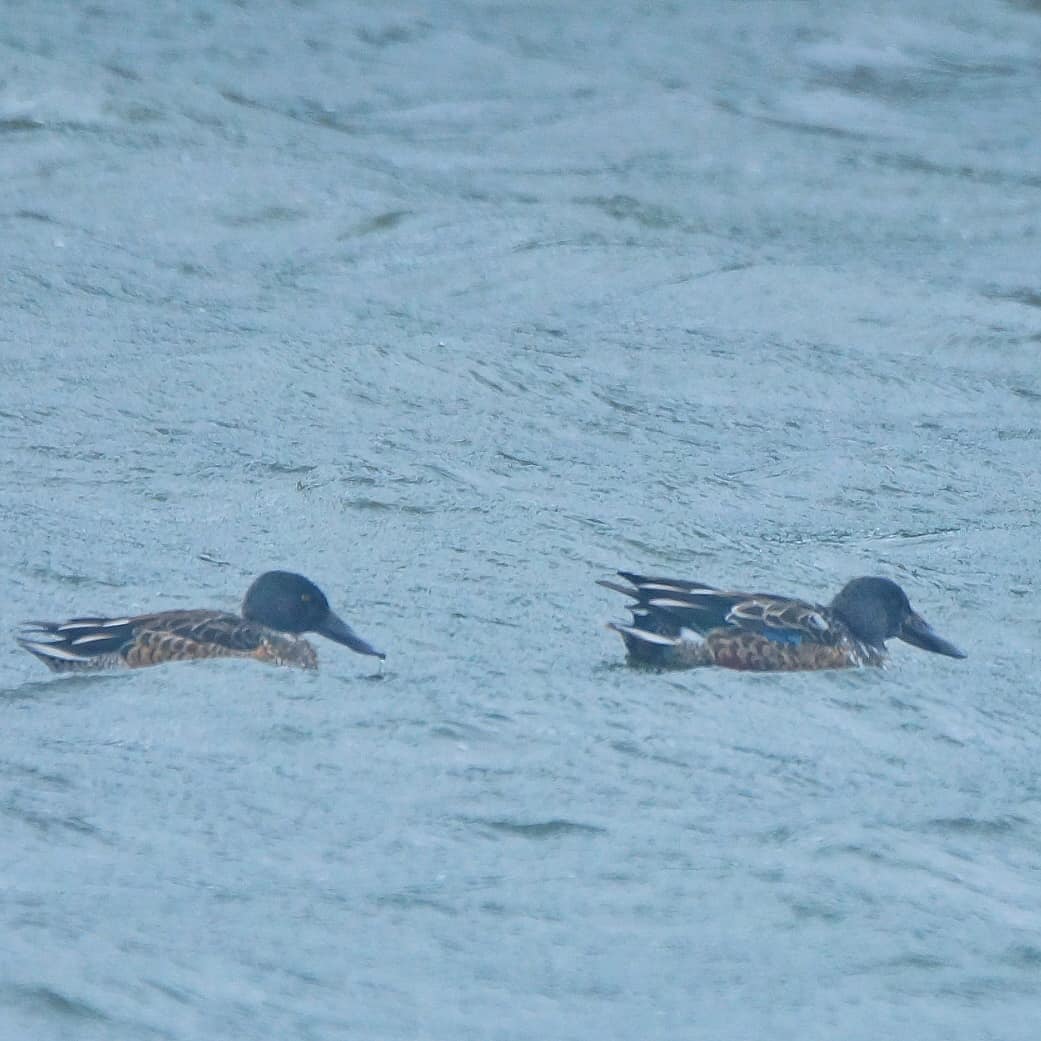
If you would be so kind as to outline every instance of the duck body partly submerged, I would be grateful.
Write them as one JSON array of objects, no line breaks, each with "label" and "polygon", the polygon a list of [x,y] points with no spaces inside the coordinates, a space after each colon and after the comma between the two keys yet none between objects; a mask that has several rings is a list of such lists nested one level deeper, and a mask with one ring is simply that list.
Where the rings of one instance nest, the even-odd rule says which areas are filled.
[{"label": "duck body partly submerged", "polygon": [[629,572],[618,572],[629,586],[606,580],[600,584],[631,597],[632,624],[608,623],[623,638],[631,664],[676,669],[710,666],[752,671],[784,671],[829,669],[884,665],[887,657],[886,640],[894,637],[933,653],[964,659],[964,653],[940,636],[913,610],[901,586],[885,578],[864,577],[851,580],[827,606],[785,596],[727,591],[693,581],[649,577]]},{"label": "duck body partly submerged", "polygon": [[302,575],[276,570],[260,575],[246,592],[241,615],[206,609],[162,611],[144,615],[108,617],[78,617],[62,622],[28,622],[18,638],[19,644],[56,672],[76,672],[115,668],[136,668],[173,662],[228,657],[250,658],[269,664],[317,669],[317,654],[313,645],[300,634],[313,631],[362,654],[385,657],[355,633],[330,607],[322,590]]}]

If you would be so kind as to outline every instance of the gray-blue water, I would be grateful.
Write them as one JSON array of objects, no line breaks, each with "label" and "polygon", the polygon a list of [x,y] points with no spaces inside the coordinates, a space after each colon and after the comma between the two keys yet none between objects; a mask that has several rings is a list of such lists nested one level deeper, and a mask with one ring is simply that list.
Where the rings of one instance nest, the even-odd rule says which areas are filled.
[{"label": "gray-blue water", "polygon": [[[1041,829],[1038,464],[1041,441],[1041,7],[1025,2],[621,4],[68,3],[0,3],[0,808],[0,1037],[15,1039],[554,1039],[1034,1041],[1041,1026]],[[895,644],[887,671],[761,676],[714,671],[666,675],[628,670],[606,620],[625,616],[617,596],[593,584],[619,566],[826,600],[853,574],[896,577],[935,627],[970,653],[962,663]],[[320,639],[318,675],[225,661],[71,678],[53,677],[8,638],[23,618],[237,604],[252,576],[272,566],[304,571],[388,658],[384,669]]]}]

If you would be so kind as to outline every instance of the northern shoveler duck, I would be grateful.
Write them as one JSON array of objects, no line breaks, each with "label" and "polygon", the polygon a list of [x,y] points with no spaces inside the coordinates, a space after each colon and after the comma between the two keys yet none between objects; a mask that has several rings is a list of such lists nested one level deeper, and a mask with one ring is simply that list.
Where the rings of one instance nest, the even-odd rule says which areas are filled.
[{"label": "northern shoveler duck", "polygon": [[17,641],[55,672],[96,670],[112,667],[136,668],[178,661],[225,657],[245,657],[271,664],[317,669],[317,651],[300,633],[316,632],[361,654],[386,657],[362,639],[330,609],[327,598],[315,584],[299,574],[275,570],[259,576],[248,589],[243,602],[241,616],[217,610],[173,610],[131,617],[81,617],[62,622],[27,622]]},{"label": "northern shoveler duck", "polygon": [[862,577],[851,580],[827,606],[775,595],[724,591],[697,582],[648,577],[628,572],[618,573],[630,586],[606,580],[598,583],[632,598],[632,624],[608,623],[623,638],[631,663],[666,668],[687,668],[710,665],[742,670],[813,670],[884,664],[886,656],[885,640],[895,637],[924,650],[961,659],[967,655],[938,635],[912,607],[902,587],[883,577]]}]

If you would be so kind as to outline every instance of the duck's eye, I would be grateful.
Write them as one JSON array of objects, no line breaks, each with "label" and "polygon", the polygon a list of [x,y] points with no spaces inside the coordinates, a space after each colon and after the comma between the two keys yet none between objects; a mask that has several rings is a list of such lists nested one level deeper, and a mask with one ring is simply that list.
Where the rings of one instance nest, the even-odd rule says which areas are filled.
[{"label": "duck's eye", "polygon": [[308,602],[312,599],[311,594],[305,592],[301,594],[301,600],[304,602]]}]

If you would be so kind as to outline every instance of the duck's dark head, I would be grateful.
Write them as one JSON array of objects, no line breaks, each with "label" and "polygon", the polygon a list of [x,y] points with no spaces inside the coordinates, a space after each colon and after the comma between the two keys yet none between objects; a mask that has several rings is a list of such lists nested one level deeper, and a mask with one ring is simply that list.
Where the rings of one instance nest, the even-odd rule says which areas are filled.
[{"label": "duck's dark head", "polygon": [[358,635],[337,615],[331,610],[327,598],[317,586],[302,575],[283,571],[270,571],[259,576],[249,588],[244,599],[242,610],[243,617],[278,631],[295,634],[314,632],[346,646],[359,653],[385,658],[384,654],[376,650]]},{"label": "duck's dark head", "polygon": [[939,636],[923,618],[912,609],[907,596],[900,586],[890,580],[879,577],[863,577],[850,580],[832,602],[829,610],[844,623],[856,638],[876,648],[884,648],[885,640],[894,637],[925,650],[957,658],[966,658],[965,653]]}]

